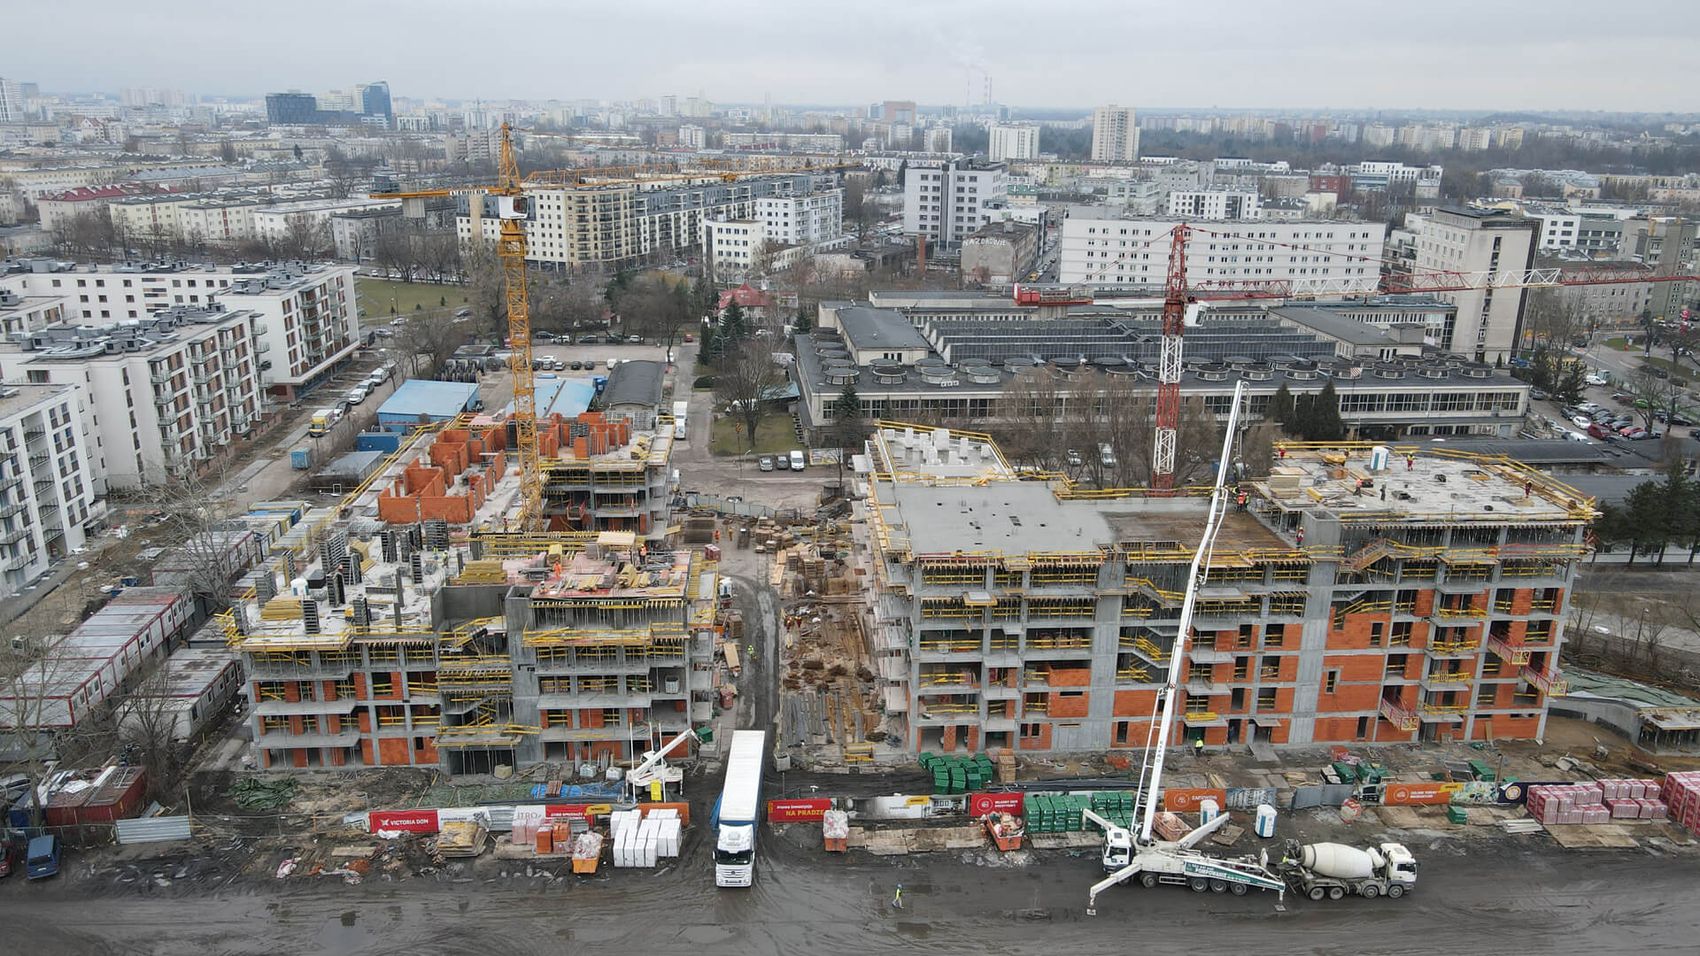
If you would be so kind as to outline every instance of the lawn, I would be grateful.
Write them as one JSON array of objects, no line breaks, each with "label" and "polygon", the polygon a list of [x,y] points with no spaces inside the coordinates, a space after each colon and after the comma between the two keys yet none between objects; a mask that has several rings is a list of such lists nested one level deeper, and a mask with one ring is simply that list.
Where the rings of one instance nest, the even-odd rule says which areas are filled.
[{"label": "lawn", "polygon": [[399,281],[357,277],[356,284],[360,307],[365,310],[369,318],[376,319],[393,314],[410,314],[418,307],[430,310],[441,308],[445,297],[450,308],[462,308],[467,304],[467,292],[463,286],[424,283],[407,283]]},{"label": "lawn", "polygon": [[1618,336],[1606,339],[1604,343],[1607,347],[1620,351],[1626,351],[1631,347],[1624,336]]},{"label": "lawn", "polygon": [[[790,416],[782,414],[769,414],[758,423],[754,448],[755,454],[778,454],[799,447],[793,420]],[[742,420],[728,416],[716,420],[712,426],[711,451],[716,455],[728,456],[742,453],[749,450],[748,437],[735,429],[742,424]]]},{"label": "lawn", "polygon": [[1692,365],[1674,363],[1668,359],[1653,356],[1641,358],[1642,364],[1660,368],[1671,374],[1672,378],[1678,382],[1685,383],[1691,380],[1696,372]]}]

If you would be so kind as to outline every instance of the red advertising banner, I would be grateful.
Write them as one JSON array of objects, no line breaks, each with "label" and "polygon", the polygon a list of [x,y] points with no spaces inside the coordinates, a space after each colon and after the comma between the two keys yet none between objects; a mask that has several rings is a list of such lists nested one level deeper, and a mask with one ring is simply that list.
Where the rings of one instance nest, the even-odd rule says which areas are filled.
[{"label": "red advertising banner", "polygon": [[1018,792],[995,792],[993,793],[975,793],[969,795],[969,816],[976,818],[995,812],[1007,813],[1019,816],[1023,814],[1023,794]]},{"label": "red advertising banner", "polygon": [[825,811],[831,808],[832,800],[825,798],[770,800],[767,804],[767,819],[771,823],[806,822],[821,821]]},{"label": "red advertising banner", "polygon": [[1199,810],[1201,802],[1206,799],[1214,799],[1219,810],[1226,807],[1225,790],[1206,788],[1168,788],[1163,791],[1163,809],[1170,812],[1193,812]]},{"label": "red advertising banner", "polygon": [[432,833],[439,831],[439,820],[438,811],[434,809],[394,811],[373,811],[369,813],[369,831],[376,832],[381,830]]},{"label": "red advertising banner", "polygon": [[1462,789],[1462,784],[1437,782],[1392,782],[1385,784],[1382,803],[1392,806],[1449,804],[1454,794]]},{"label": "red advertising banner", "polygon": [[570,804],[548,804],[544,806],[545,819],[564,817],[575,817],[589,819],[599,812],[605,814],[612,808],[608,805]]}]

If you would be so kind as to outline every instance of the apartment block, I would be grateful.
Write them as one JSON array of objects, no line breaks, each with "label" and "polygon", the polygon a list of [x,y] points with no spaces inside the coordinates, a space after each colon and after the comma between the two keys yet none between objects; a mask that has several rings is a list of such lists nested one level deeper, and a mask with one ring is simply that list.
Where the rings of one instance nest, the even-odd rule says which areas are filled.
[{"label": "apartment block", "polygon": [[925,236],[931,244],[950,249],[958,248],[963,241],[997,216],[1007,203],[1007,165],[973,160],[959,160],[933,164],[914,164],[907,170],[904,184],[903,230],[905,234]]},{"label": "apartment block", "polygon": [[988,158],[994,162],[1001,162],[1038,159],[1041,127],[1032,123],[991,124],[988,129]]},{"label": "apartment block", "polygon": [[95,494],[162,483],[202,468],[235,439],[254,430],[266,408],[258,373],[261,315],[250,310],[229,311],[217,306],[168,308],[149,318],[108,326],[52,325],[29,333],[0,348],[0,379],[78,389],[76,429],[84,442]]},{"label": "apartment block", "polygon": [[49,562],[60,560],[85,547],[85,525],[89,522],[96,492],[95,475],[79,422],[83,397],[77,389],[67,386],[8,384],[0,387],[0,599],[15,594],[48,570]]},{"label": "apartment block", "polygon": [[701,246],[709,273],[723,282],[745,278],[762,265],[767,270],[783,269],[807,254],[840,246],[845,242],[842,223],[842,189],[827,189],[806,196],[768,197],[757,200],[752,218],[733,220],[708,219],[703,221]]},{"label": "apartment block", "polygon": [[[1384,230],[1379,224],[1308,220],[1210,223],[1193,229],[1187,245],[1188,278],[1195,284],[1295,283],[1326,292],[1373,293],[1380,282],[1379,260],[1383,254]],[[1166,279],[1171,233],[1180,220],[1123,218],[1108,207],[1100,218],[1083,209],[1063,221],[1059,246],[1059,281],[1104,287],[1127,286],[1160,290]]]},{"label": "apartment block", "polygon": [[[1507,459],[1368,445],[1288,449],[1267,478],[1247,484],[1248,506],[1227,514],[1200,584],[1192,633],[1179,668],[1178,737],[1219,746],[1251,742],[1291,745],[1539,738],[1550,696],[1565,689],[1558,667],[1564,608],[1594,504],[1559,482]],[[876,468],[869,499],[875,653],[890,734],[906,750],[1085,751],[1146,747],[1156,733],[1158,695],[1177,652],[1178,616],[1209,505],[1204,497],[1082,492],[1067,482],[1020,481],[984,435],[884,425],[869,446]]]},{"label": "apartment block", "polygon": [[[750,177],[727,182],[714,175],[697,180],[589,180],[559,185],[543,182],[525,184],[533,206],[526,228],[528,260],[555,269],[613,269],[632,265],[650,256],[677,256],[700,245],[704,221],[755,220],[760,199],[805,197],[836,188],[833,175],[777,174]],[[469,196],[467,212],[457,218],[457,232],[463,244],[478,238],[494,243],[500,226],[482,196]]]},{"label": "apartment block", "polygon": [[[1532,267],[1536,246],[1537,221],[1503,210],[1445,207],[1423,217],[1408,217],[1407,226],[1415,219],[1415,267],[1422,273],[1448,272],[1497,275],[1518,274]],[[1520,338],[1525,291],[1522,287],[1490,287],[1440,294],[1458,307],[1455,334],[1443,347],[1484,363],[1505,360]]]},{"label": "apartment block", "polygon": [[1230,190],[1171,191],[1166,199],[1166,213],[1170,217],[1192,220],[1253,220],[1263,218],[1259,194],[1254,191]]},{"label": "apartment block", "polygon": [[1112,105],[1094,109],[1093,116],[1091,159],[1095,162],[1136,162],[1139,157],[1139,132],[1134,109]]},{"label": "apartment block", "polygon": [[146,319],[163,310],[184,306],[191,310],[222,306],[228,311],[257,313],[258,353],[268,353],[256,363],[261,384],[270,395],[289,400],[332,374],[358,347],[358,317],[353,266],[296,262],[202,269],[175,262],[82,266],[72,269],[17,273],[0,280],[23,296],[64,296],[64,320],[91,323]]},{"label": "apartment block", "polygon": [[[518,531],[516,478],[500,453],[504,425],[480,415],[436,438],[419,432],[386,474],[347,504],[358,513],[376,505],[386,522],[338,521],[311,533],[258,577],[253,599],[241,601],[224,623],[247,672],[255,746],[261,763],[269,769],[425,765],[456,775],[549,762],[568,765],[631,758],[712,715],[711,670],[718,587],[716,566],[701,556],[627,530]],[[427,508],[412,522],[396,522],[395,484],[427,460],[479,464],[453,474],[454,487],[484,476],[473,508],[457,514]],[[434,492],[415,499],[424,507],[453,492],[437,475]]]}]

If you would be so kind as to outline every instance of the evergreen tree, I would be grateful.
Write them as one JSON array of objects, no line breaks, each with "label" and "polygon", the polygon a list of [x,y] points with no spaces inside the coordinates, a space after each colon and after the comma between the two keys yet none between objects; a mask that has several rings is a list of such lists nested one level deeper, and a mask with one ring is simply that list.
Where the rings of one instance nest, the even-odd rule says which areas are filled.
[{"label": "evergreen tree", "polygon": [[812,320],[808,311],[805,307],[800,307],[797,312],[793,327],[795,334],[804,334],[812,331]]},{"label": "evergreen tree", "polygon": [[1285,428],[1287,432],[1301,440],[1311,440],[1311,436],[1313,417],[1313,408],[1315,404],[1315,396],[1311,394],[1301,394],[1294,397],[1294,409]]},{"label": "evergreen tree", "polygon": [[727,308],[722,312],[720,324],[722,344],[723,346],[743,340],[749,332],[742,307],[734,300],[728,304]]},{"label": "evergreen tree", "polygon": [[1272,397],[1266,413],[1266,418],[1286,427],[1292,422],[1295,412],[1294,398],[1284,381]]},{"label": "evergreen tree", "polygon": [[1344,440],[1346,436],[1346,428],[1339,411],[1339,396],[1332,381],[1329,381],[1312,404],[1309,423],[1310,433],[1305,437],[1312,441],[1337,441]]}]

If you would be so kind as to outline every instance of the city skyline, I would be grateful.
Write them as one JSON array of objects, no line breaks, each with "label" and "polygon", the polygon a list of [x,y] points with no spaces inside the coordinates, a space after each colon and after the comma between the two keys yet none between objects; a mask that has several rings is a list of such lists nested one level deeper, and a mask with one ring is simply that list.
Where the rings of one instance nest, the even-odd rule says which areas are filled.
[{"label": "city skyline", "polygon": [[[6,73],[63,92],[116,91],[125,87],[166,86],[210,96],[256,96],[279,90],[348,86],[362,77],[387,77],[399,97],[464,100],[625,100],[700,93],[715,102],[858,104],[894,97],[947,106],[991,101],[1026,108],[1087,109],[1110,101],[1157,108],[1221,109],[1680,112],[1694,110],[1680,73],[1608,68],[1631,50],[1640,62],[1675,62],[1700,35],[1700,23],[1679,0],[1634,0],[1603,20],[1592,5],[1562,0],[1532,19],[1526,12],[1440,0],[1416,14],[1368,23],[1342,22],[1315,0],[1270,7],[1236,3],[1231,13],[1093,1],[1067,5],[1046,19],[1060,33],[1055,55],[1031,55],[1036,17],[1014,3],[938,3],[920,8],[878,0],[859,9],[855,22],[824,22],[769,0],[733,0],[698,9],[643,2],[616,10],[574,11],[554,25],[540,18],[560,10],[538,0],[508,0],[476,20],[492,26],[491,40],[468,46],[464,8],[433,0],[415,4],[401,25],[388,10],[305,0],[295,17],[255,34],[203,1],[178,4],[182,16],[149,19],[108,0],[78,2],[81,47],[99,55],[69,60],[48,43],[13,51]],[[55,35],[63,10],[29,7],[12,15],[20,35]],[[524,43],[501,42],[505,22],[523,24]],[[198,50],[192,60],[156,55],[184,42]],[[636,43],[578,43],[585,36],[637,36]],[[647,62],[643,70],[631,69],[637,50]],[[703,43],[717,32],[728,34],[726,43]],[[305,43],[319,56],[293,54]]]}]

